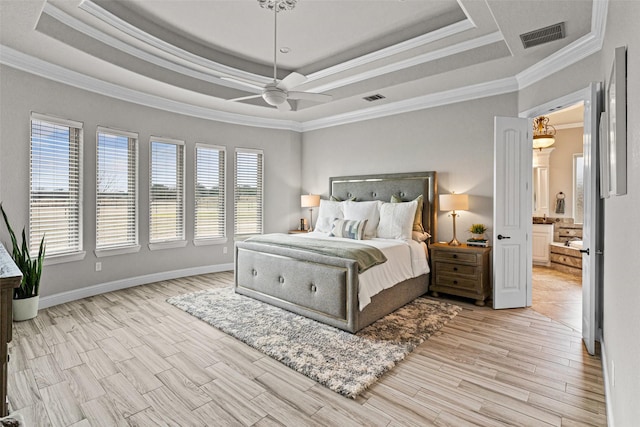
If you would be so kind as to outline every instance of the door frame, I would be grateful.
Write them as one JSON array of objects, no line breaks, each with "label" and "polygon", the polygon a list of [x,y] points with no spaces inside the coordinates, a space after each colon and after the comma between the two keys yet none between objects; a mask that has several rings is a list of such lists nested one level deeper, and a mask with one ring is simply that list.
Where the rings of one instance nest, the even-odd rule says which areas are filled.
[{"label": "door frame", "polygon": [[[519,117],[530,119],[569,107],[579,102],[589,103],[591,100],[592,93],[591,84],[585,88],[560,97],[519,113]],[[602,285],[597,262],[600,262],[599,255],[601,248],[591,248],[593,255],[590,259],[596,265],[595,284],[595,297],[593,301],[595,305],[595,316],[591,321],[593,322],[597,340],[599,340],[601,335],[601,328],[599,314],[602,302],[600,299],[600,293],[598,290]],[[596,185],[593,185],[590,192],[595,208],[598,209],[598,203],[601,203],[596,180]],[[532,303],[532,285],[527,288],[527,303],[529,307]],[[592,173],[596,174],[599,167],[599,163],[596,158],[593,162],[593,169]],[[588,135],[591,139],[592,143],[598,139],[600,135]],[[584,126],[583,137],[592,130]],[[603,223],[595,225],[601,235]],[[529,270],[529,277],[531,277],[532,264],[527,267]],[[583,292],[582,307],[584,308],[585,304]],[[592,217],[591,222],[597,219]],[[585,216],[591,213],[585,212]],[[598,108],[596,105],[591,108]]]}]

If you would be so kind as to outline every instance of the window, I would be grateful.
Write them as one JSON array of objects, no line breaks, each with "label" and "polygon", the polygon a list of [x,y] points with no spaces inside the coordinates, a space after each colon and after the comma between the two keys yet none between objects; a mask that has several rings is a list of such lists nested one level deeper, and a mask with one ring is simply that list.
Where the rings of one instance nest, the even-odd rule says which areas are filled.
[{"label": "window", "polygon": [[263,152],[259,150],[242,149],[238,148],[235,154],[234,218],[235,235],[241,236],[242,235],[261,234],[263,231]]},{"label": "window", "polygon": [[195,180],[195,241],[202,243],[207,239],[224,239],[226,235],[225,192],[225,162],[226,152],[223,147],[211,146],[197,143],[195,151]]},{"label": "window", "polygon": [[31,113],[30,172],[30,189],[29,246],[32,253],[38,250],[41,239],[45,237],[47,256],[76,254],[82,252],[81,218],[82,214],[81,185],[81,163],[82,123]]},{"label": "window", "polygon": [[[96,255],[101,256],[107,254],[99,250],[129,248],[128,253],[138,249],[137,214],[137,134],[112,130],[99,127],[97,131],[96,190]],[[117,251],[111,254],[121,253]]]},{"label": "window", "polygon": [[[152,138],[150,145],[150,243],[175,242],[184,242],[176,246],[186,246],[184,220],[184,142],[160,138]],[[151,246],[151,249],[168,246],[164,245],[159,247]]]}]

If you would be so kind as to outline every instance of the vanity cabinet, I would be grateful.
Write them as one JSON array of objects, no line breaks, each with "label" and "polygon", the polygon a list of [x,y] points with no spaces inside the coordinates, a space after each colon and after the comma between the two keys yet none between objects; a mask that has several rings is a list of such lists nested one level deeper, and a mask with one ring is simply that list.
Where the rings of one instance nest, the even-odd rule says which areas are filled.
[{"label": "vanity cabinet", "polygon": [[553,240],[553,224],[533,224],[532,231],[532,260],[533,264],[548,266],[550,266],[550,245]]}]

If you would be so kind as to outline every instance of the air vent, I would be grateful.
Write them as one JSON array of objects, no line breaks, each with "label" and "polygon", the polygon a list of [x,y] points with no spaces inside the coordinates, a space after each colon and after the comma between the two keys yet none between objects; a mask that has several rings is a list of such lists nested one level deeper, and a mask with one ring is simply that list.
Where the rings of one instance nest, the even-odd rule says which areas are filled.
[{"label": "air vent", "polygon": [[362,98],[365,100],[369,102],[377,101],[378,100],[385,99],[385,96],[384,96],[380,94],[376,94],[374,95],[369,96]]},{"label": "air vent", "polygon": [[528,48],[564,38],[565,36],[565,27],[564,22],[560,22],[560,23],[536,30],[520,35],[524,48]]}]

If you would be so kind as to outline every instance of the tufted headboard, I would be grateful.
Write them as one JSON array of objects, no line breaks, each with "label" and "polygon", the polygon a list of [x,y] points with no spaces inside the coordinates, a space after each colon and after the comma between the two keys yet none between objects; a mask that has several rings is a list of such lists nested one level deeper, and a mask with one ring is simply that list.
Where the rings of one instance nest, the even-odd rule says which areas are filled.
[{"label": "tufted headboard", "polygon": [[381,200],[387,202],[391,200],[392,195],[400,196],[403,201],[410,201],[422,194],[424,199],[423,218],[423,225],[425,229],[432,236],[430,242],[437,242],[437,180],[435,170],[426,172],[404,173],[333,177],[329,179],[330,194],[343,200],[353,198],[357,201]]}]

